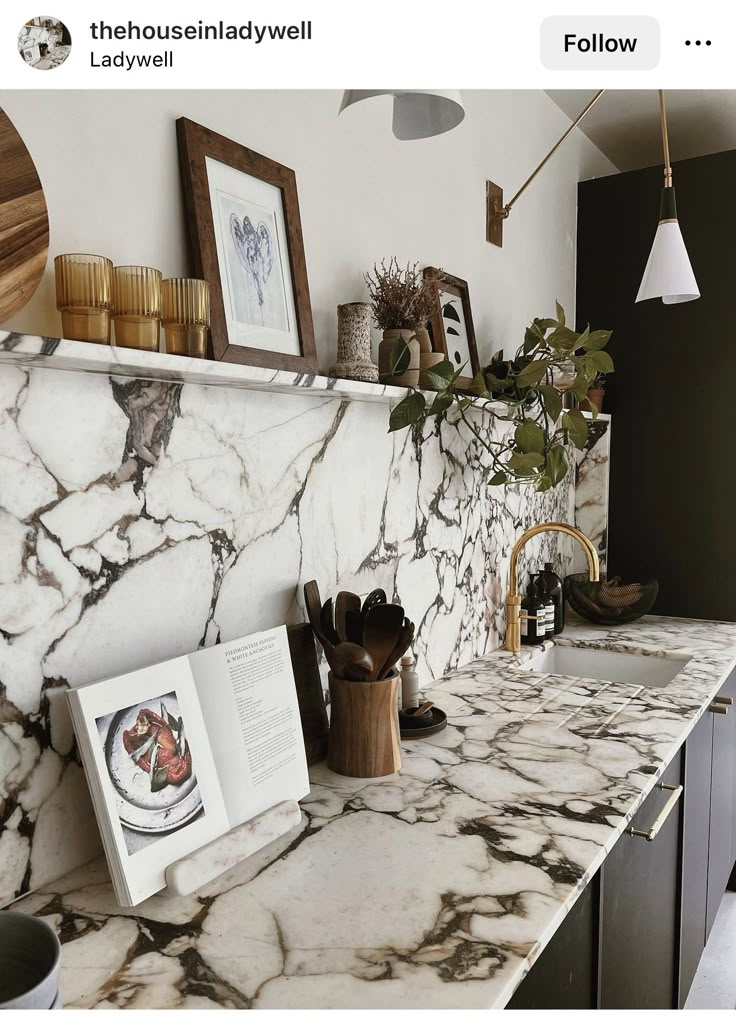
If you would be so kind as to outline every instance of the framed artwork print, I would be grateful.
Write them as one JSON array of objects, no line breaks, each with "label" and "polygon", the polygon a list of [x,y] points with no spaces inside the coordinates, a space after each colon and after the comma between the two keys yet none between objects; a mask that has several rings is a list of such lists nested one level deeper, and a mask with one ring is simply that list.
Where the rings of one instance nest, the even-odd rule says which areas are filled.
[{"label": "framed artwork print", "polygon": [[212,352],[215,359],[301,373],[317,373],[317,361],[295,174],[292,170],[183,117],[177,123],[181,175],[195,272],[210,283]]},{"label": "framed artwork print", "polygon": [[438,298],[435,312],[430,323],[430,332],[433,350],[444,354],[455,368],[466,365],[458,381],[459,387],[469,387],[474,376],[480,369],[470,302],[468,285],[466,281],[432,267],[424,269],[424,276],[435,280]]}]

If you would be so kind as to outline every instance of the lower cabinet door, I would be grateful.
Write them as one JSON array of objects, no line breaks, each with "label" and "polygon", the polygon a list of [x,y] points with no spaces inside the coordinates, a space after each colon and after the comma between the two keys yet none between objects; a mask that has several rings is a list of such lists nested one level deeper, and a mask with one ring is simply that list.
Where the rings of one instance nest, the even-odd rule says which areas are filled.
[{"label": "lower cabinet door", "polygon": [[711,713],[713,720],[713,741],[711,786],[706,938],[710,933],[728,883],[733,861],[734,787],[734,772],[736,756],[736,704],[728,705],[728,699],[736,699],[736,676],[731,675],[712,704],[714,710],[724,711]]},{"label": "lower cabinet door", "polygon": [[602,868],[600,1007],[604,1009],[670,1009],[678,1007],[679,892],[680,884],[680,843],[682,816],[682,796],[658,785],[682,786],[682,754],[678,754],[633,818],[630,828],[646,833],[651,831],[649,839],[624,832]]},{"label": "lower cabinet door", "polygon": [[683,1008],[704,949],[706,938],[706,917],[708,886],[709,844],[712,754],[714,714],[707,712],[699,719],[684,746],[684,764],[683,845],[679,1006]]},{"label": "lower cabinet door", "polygon": [[507,1009],[595,1009],[597,1004],[597,963],[598,879],[594,878],[584,890],[507,1005]]}]

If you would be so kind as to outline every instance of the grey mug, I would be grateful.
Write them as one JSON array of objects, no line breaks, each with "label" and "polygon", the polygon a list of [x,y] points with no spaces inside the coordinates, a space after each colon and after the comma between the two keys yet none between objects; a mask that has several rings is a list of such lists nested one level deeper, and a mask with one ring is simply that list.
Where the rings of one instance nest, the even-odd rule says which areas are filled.
[{"label": "grey mug", "polygon": [[58,1008],[58,997],[61,951],[59,940],[51,927],[39,918],[16,912],[0,911],[0,1009],[47,1009]]}]

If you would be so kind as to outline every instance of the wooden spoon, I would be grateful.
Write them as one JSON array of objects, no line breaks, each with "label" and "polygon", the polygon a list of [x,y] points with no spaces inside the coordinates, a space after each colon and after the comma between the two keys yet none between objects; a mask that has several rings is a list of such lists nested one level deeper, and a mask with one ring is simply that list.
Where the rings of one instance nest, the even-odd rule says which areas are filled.
[{"label": "wooden spoon", "polygon": [[323,645],[327,640],[322,628],[320,617],[321,617],[322,604],[318,584],[314,579],[304,584],[304,595],[308,618],[313,629],[318,638]]},{"label": "wooden spoon", "polygon": [[346,612],[345,621],[346,637],[348,641],[363,645],[363,617],[360,611],[350,610]]},{"label": "wooden spoon", "polygon": [[338,676],[348,680],[357,681],[370,681],[374,668],[374,662],[369,652],[363,647],[350,642],[341,642],[333,650],[336,665],[333,669]]},{"label": "wooden spoon", "polygon": [[350,639],[347,632],[346,616],[348,611],[353,611],[360,612],[361,608],[361,602],[359,597],[355,594],[348,591],[340,591],[337,595],[335,602],[335,627],[338,635],[341,641],[346,641]]},{"label": "wooden spoon", "polygon": [[413,642],[415,630],[414,624],[405,618],[403,624],[400,634],[394,647],[385,662],[378,676],[378,680],[384,678],[399,659],[403,657]]},{"label": "wooden spoon", "polygon": [[364,617],[363,634],[363,644],[373,658],[374,663],[373,680],[377,680],[384,669],[386,663],[396,646],[402,632],[402,627],[404,620],[404,609],[398,605],[380,603],[370,608]]},{"label": "wooden spoon", "polygon": [[334,647],[341,641],[335,628],[334,622],[333,605],[332,598],[328,598],[322,606],[320,617],[321,628],[325,636]]}]

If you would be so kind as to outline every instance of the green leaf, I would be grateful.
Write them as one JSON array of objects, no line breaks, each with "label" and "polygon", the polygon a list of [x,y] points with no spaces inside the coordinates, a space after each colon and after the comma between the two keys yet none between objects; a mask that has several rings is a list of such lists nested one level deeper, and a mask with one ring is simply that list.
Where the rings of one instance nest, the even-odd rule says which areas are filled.
[{"label": "green leaf", "polygon": [[494,353],[491,359],[491,365],[494,365],[503,361],[504,357],[504,353],[503,348]]},{"label": "green leaf", "polygon": [[391,350],[389,357],[389,374],[394,375],[401,374],[410,368],[411,356],[410,350],[408,345],[402,337],[398,337]]},{"label": "green leaf", "polygon": [[518,387],[530,387],[538,383],[545,375],[549,365],[544,361],[534,361],[525,367],[517,376],[516,380]]},{"label": "green leaf", "polygon": [[560,325],[564,326],[566,321],[564,309],[558,301],[556,301],[556,309],[557,319]]},{"label": "green leaf", "polygon": [[507,483],[509,479],[509,475],[503,471],[499,471],[490,478],[488,482],[489,486],[499,486],[503,485]]},{"label": "green leaf", "polygon": [[550,479],[550,486],[555,486],[561,482],[567,474],[568,468],[568,461],[563,447],[559,445],[554,445],[549,451],[545,468],[545,475]]},{"label": "green leaf", "polygon": [[452,365],[449,361],[443,361],[425,371],[434,389],[440,391],[444,391],[452,382],[455,372]]},{"label": "green leaf", "polygon": [[589,333],[585,344],[585,349],[589,351],[600,351],[608,342],[612,333],[610,330],[597,330]]},{"label": "green leaf", "polygon": [[421,417],[425,408],[425,400],[423,395],[419,392],[413,392],[400,402],[391,412],[389,422],[389,432],[395,431],[415,424]]},{"label": "green leaf", "polygon": [[575,345],[578,340],[578,334],[572,330],[562,326],[553,331],[547,338],[548,345],[558,352],[571,352],[575,347]]},{"label": "green leaf", "polygon": [[553,319],[549,318],[545,318],[543,319],[534,319],[534,323],[541,329],[545,331],[550,328],[554,328],[558,326],[559,322]]},{"label": "green leaf", "polygon": [[588,390],[590,386],[590,381],[583,370],[579,370],[574,384],[570,390],[577,398],[579,402],[586,398]]},{"label": "green leaf", "polygon": [[553,484],[551,479],[548,475],[544,474],[539,477],[536,484],[536,488],[539,493],[544,492],[552,488]]},{"label": "green leaf", "polygon": [[575,408],[564,412],[561,421],[562,428],[568,431],[571,440],[575,447],[581,450],[585,447],[588,437],[588,428],[587,423],[580,410]]},{"label": "green leaf", "polygon": [[574,345],[574,350],[577,350],[581,348],[586,348],[587,341],[589,337],[589,327],[586,327],[583,333],[579,334],[579,335]]},{"label": "green leaf", "polygon": [[475,396],[488,397],[491,396],[486,387],[486,379],[482,371],[478,371],[475,375],[470,386],[470,390]]},{"label": "green leaf", "polygon": [[457,404],[459,409],[463,411],[463,412],[471,406],[473,405],[473,400],[467,397],[464,397],[460,399],[459,398]]},{"label": "green leaf", "polygon": [[427,411],[428,414],[435,415],[446,412],[453,403],[453,397],[451,393],[447,391],[437,393],[431,405]]},{"label": "green leaf", "polygon": [[518,425],[515,431],[515,443],[522,453],[537,452],[542,452],[546,443],[545,432],[539,425],[531,421],[525,421]]},{"label": "green leaf", "polygon": [[608,353],[602,350],[589,352],[584,359],[592,364],[595,369],[595,373],[601,373],[606,374],[614,372],[614,364],[612,359]]},{"label": "green leaf", "polygon": [[531,452],[520,454],[515,452],[510,455],[507,466],[516,474],[522,476],[526,476],[530,475],[540,466],[544,464],[544,456],[536,452]]},{"label": "green leaf", "polygon": [[538,387],[544,406],[547,415],[554,423],[559,418],[562,408],[562,396],[559,390],[549,385],[539,385]]}]

